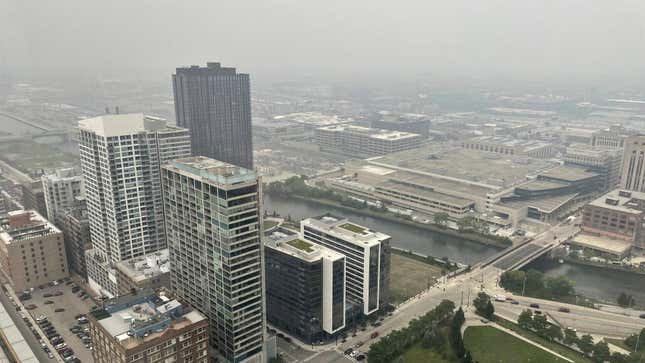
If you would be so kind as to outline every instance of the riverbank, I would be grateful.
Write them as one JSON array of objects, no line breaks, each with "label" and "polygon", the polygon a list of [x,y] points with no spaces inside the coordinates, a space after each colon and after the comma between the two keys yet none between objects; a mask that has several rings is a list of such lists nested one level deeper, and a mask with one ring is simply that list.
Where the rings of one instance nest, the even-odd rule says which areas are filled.
[{"label": "riverbank", "polygon": [[503,248],[508,247],[513,243],[509,240],[493,236],[487,236],[475,233],[457,231],[433,224],[426,224],[414,222],[392,214],[388,212],[378,211],[368,208],[355,208],[344,205],[336,201],[325,199],[314,198],[291,194],[288,198],[293,198],[308,202],[314,203],[325,206],[328,206],[379,219],[385,220],[412,227],[466,240],[492,246]]},{"label": "riverbank", "polygon": [[580,265],[584,266],[588,266],[599,269],[617,271],[639,275],[645,276],[645,270],[641,270],[629,268],[626,268],[620,265],[616,265],[604,263],[594,262],[593,261],[577,259],[577,258],[564,257],[563,260],[568,263]]}]

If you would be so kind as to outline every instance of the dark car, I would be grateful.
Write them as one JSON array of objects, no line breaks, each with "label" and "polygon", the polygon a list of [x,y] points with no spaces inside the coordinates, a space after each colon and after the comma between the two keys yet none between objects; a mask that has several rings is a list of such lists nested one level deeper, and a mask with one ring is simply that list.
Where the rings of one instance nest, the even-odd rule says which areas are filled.
[{"label": "dark car", "polygon": [[46,293],[42,295],[44,296],[42,297],[48,298],[53,296],[53,294],[51,293]]},{"label": "dark car", "polygon": [[640,313],[639,318],[644,319],[645,319],[645,313],[642,314],[641,315]]},{"label": "dark car", "polygon": [[55,303],[51,300],[46,300],[45,299],[44,304],[52,304]]},{"label": "dark car", "polygon": [[531,303],[530,306],[532,308],[538,308],[539,310],[540,306],[540,305],[536,303]]},{"label": "dark car", "polygon": [[71,291],[73,292],[71,293],[77,293],[80,289],[80,287],[76,286],[77,287],[73,287]]},{"label": "dark car", "polygon": [[353,350],[354,349],[350,348],[344,351],[345,356],[346,355],[350,355],[353,351]]},{"label": "dark car", "polygon": [[558,311],[568,313],[570,312],[570,309],[566,307],[560,307],[558,310]]},{"label": "dark car", "polygon": [[534,314],[539,315],[543,314],[542,313],[540,310],[536,310],[535,309]]},{"label": "dark car", "polygon": [[358,361],[362,361],[367,357],[364,354],[360,354],[354,358]]},{"label": "dark car", "polygon": [[56,312],[63,312],[66,310],[63,308],[57,308],[53,311]]},{"label": "dark car", "polygon": [[58,291],[53,294],[55,296],[59,296],[63,295],[63,291]]},{"label": "dark car", "polygon": [[514,300],[510,302],[512,305],[519,305],[519,301],[515,300]]}]

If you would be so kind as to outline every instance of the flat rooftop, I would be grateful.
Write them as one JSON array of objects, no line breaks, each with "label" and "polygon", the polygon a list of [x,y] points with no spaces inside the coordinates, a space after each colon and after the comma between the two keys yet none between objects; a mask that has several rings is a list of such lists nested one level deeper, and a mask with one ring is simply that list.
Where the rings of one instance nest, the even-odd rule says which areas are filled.
[{"label": "flat rooftop", "polygon": [[[38,360],[31,348],[5,308],[4,305],[0,304],[0,329],[5,340],[10,346],[19,362],[26,363],[38,363]],[[0,362],[9,362],[9,360],[0,359]]]},{"label": "flat rooftop", "polygon": [[589,203],[590,206],[598,207],[606,209],[613,210],[625,213],[640,214],[643,212],[643,206],[645,202],[645,192],[626,191],[619,189],[615,189]]},{"label": "flat rooftop", "polygon": [[606,158],[618,156],[622,154],[622,149],[615,149],[596,147],[592,146],[588,144],[583,144],[577,143],[570,146],[566,148],[565,157],[565,161],[569,157],[586,157],[592,159],[597,159],[602,160]]},{"label": "flat rooftop", "polygon": [[328,233],[336,236],[357,246],[364,247],[369,247],[380,244],[384,240],[390,239],[390,236],[382,233],[373,231],[368,228],[352,222],[347,219],[328,214],[321,216],[308,218],[301,221],[301,225],[307,225],[315,227]]},{"label": "flat rooftop", "polygon": [[547,213],[551,213],[567,202],[574,198],[579,194],[576,193],[570,193],[556,196],[539,198],[540,199],[520,200],[505,202],[501,202],[499,205],[506,208],[517,209],[525,207],[532,207],[537,209],[542,212]]},{"label": "flat rooftop", "polygon": [[219,184],[232,184],[242,182],[251,182],[258,179],[254,171],[225,162],[202,156],[195,156],[184,158],[176,159],[165,165],[164,168],[171,170],[183,172],[188,175],[194,178],[200,177],[211,182]]},{"label": "flat rooftop", "polygon": [[580,233],[574,237],[571,243],[580,246],[616,255],[623,256],[631,249],[631,243],[627,241],[621,240],[603,236],[598,236],[585,233]]},{"label": "flat rooftop", "polygon": [[568,182],[580,181],[598,176],[598,174],[593,172],[588,171],[587,168],[569,165],[563,165],[558,167],[541,172],[539,176],[544,176],[554,178]]},{"label": "flat rooftop", "polygon": [[62,233],[57,227],[35,211],[31,210],[18,210],[8,212],[6,218],[0,219],[0,240],[7,244],[33,238],[45,236],[56,233]]},{"label": "flat rooftop", "polygon": [[146,116],[141,113],[134,113],[130,114],[112,114],[86,119],[79,121],[78,125],[80,129],[95,133],[100,136],[106,137],[130,135],[145,132],[159,132],[182,131],[188,131],[186,129],[168,125],[165,120],[154,117]]},{"label": "flat rooftop", "polygon": [[520,148],[524,150],[524,151],[528,151],[544,147],[550,146],[552,144],[536,140],[532,140],[518,139],[500,136],[482,136],[480,137],[476,137],[471,139],[465,142],[470,142],[491,144],[498,145],[511,148]]},{"label": "flat rooftop", "polygon": [[163,249],[146,255],[121,261],[116,264],[116,267],[133,281],[141,281],[166,273],[170,272],[169,249]]},{"label": "flat rooftop", "polygon": [[421,137],[417,134],[408,132],[379,129],[370,128],[361,126],[351,125],[333,125],[331,126],[320,127],[319,130],[335,132],[344,132],[362,134],[374,139],[389,140],[398,140]]},{"label": "flat rooftop", "polygon": [[305,261],[312,262],[325,258],[331,260],[336,260],[344,258],[344,255],[325,247],[303,239],[299,234],[289,234],[289,235],[278,232],[274,232],[270,237],[263,242],[265,246]]},{"label": "flat rooftop", "polygon": [[536,175],[544,171],[560,165],[553,161],[539,159],[522,156],[515,156],[493,153],[482,153],[477,151],[460,148],[442,149],[430,151],[425,148],[416,148],[366,160],[366,163],[390,169],[403,170],[417,175],[432,176],[444,178],[450,178],[493,190],[498,189],[503,189],[515,186],[526,181],[528,175]]},{"label": "flat rooftop", "polygon": [[299,113],[294,113],[282,115],[274,116],[274,120],[284,120],[291,123],[295,123],[305,125],[311,127],[319,127],[339,124],[343,124],[348,123],[354,121],[352,119],[348,119],[342,118],[336,115],[329,115],[323,114],[319,112],[303,112]]}]

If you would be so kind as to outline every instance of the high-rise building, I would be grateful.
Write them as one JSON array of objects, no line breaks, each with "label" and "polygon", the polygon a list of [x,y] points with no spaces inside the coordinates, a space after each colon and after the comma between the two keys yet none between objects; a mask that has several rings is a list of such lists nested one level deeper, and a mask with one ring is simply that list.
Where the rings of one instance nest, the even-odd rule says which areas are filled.
[{"label": "high-rise building", "polygon": [[59,229],[35,211],[31,210],[10,211],[5,219],[0,220],[0,265],[4,274],[10,281],[15,291],[21,291],[69,276],[63,236]]},{"label": "high-rise building", "polygon": [[131,295],[127,295],[104,302],[102,308],[94,310],[88,314],[88,318],[93,345],[92,356],[95,363],[122,363],[139,362],[208,363],[208,340],[209,334],[208,321],[204,315],[177,300],[172,300],[164,295],[157,295],[150,288]]},{"label": "high-rise building", "polygon": [[301,220],[301,233],[305,240],[321,245],[345,255],[346,259],[346,290],[347,300],[359,308],[364,315],[368,315],[376,311],[387,303],[389,296],[390,255],[390,241],[391,237],[382,233],[373,231],[366,227],[351,222],[347,220],[329,215],[319,216]]},{"label": "high-rise building", "polygon": [[281,230],[264,239],[265,259],[267,321],[276,327],[306,342],[318,341],[339,331],[345,327],[346,304],[345,299],[345,256],[328,248],[304,240],[297,234],[288,235]]},{"label": "high-rise building", "polygon": [[42,181],[45,201],[47,212],[47,218],[51,221],[55,221],[57,213],[66,209],[73,208],[76,202],[75,198],[82,195],[84,192],[82,177],[75,172],[73,168],[57,169],[54,174],[42,175]]},{"label": "high-rise building", "polygon": [[197,156],[204,156],[236,165],[249,169],[253,169],[250,83],[248,74],[237,73],[235,68],[221,67],[219,63],[208,62],[206,67],[193,66],[176,69],[176,74],[172,75],[176,120],[178,126],[187,128],[191,131],[192,153]]},{"label": "high-rise building", "polygon": [[204,157],[192,157],[173,161],[162,168],[163,195],[171,272],[171,289],[180,297],[210,318],[212,346],[229,362],[261,361],[264,341],[263,252],[260,239],[261,213],[261,180],[252,170]]},{"label": "high-rise building", "polygon": [[645,191],[645,135],[639,136],[631,136],[625,139],[624,147],[621,182],[620,186],[624,189],[641,192]]},{"label": "high-rise building", "polygon": [[79,147],[87,201],[91,236],[93,248],[86,253],[88,268],[88,281],[94,289],[109,296],[119,294],[113,267],[114,263],[153,252],[166,247],[160,173],[161,165],[173,159],[191,155],[188,130],[167,125],[165,120],[137,114],[105,115],[79,122]]}]

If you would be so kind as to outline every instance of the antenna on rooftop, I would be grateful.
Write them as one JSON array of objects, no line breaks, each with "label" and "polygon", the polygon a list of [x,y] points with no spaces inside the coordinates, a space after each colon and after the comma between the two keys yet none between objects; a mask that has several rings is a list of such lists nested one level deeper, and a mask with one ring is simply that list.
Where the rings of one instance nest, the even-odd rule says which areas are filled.
[{"label": "antenna on rooftop", "polygon": [[105,114],[110,114],[110,110],[109,107],[106,106],[105,109]]}]

